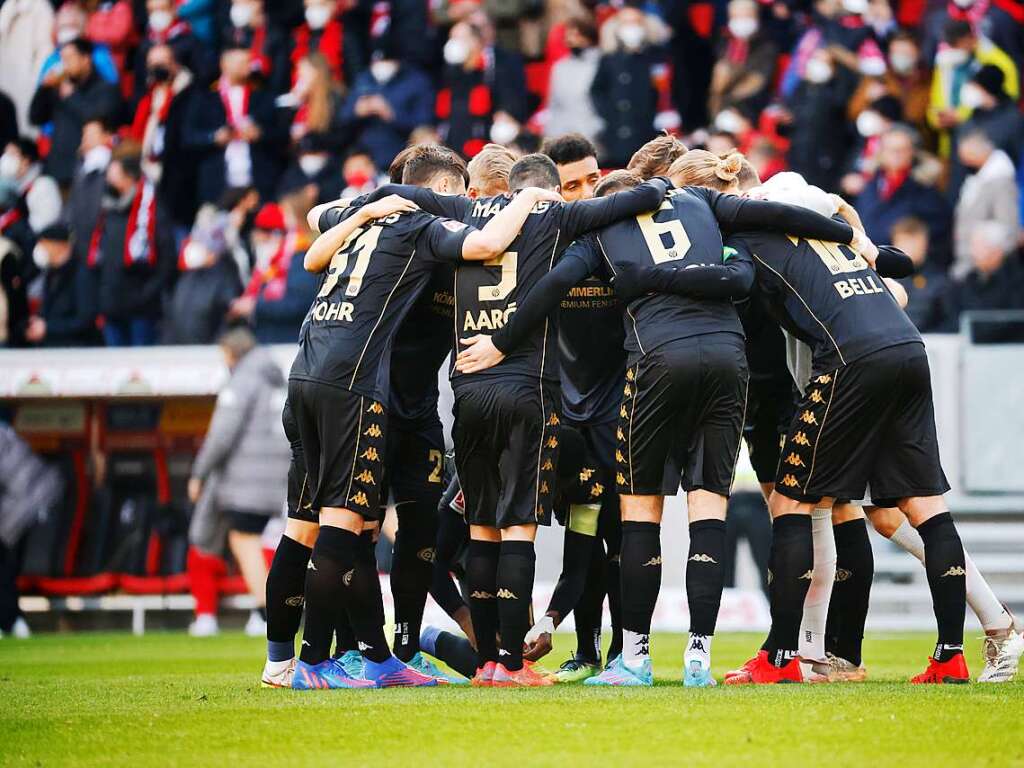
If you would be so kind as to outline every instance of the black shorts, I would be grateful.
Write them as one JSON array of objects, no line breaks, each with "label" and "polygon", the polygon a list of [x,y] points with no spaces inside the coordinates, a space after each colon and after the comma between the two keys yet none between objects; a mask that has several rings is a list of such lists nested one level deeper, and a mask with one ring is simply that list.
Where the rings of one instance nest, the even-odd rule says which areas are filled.
[{"label": "black shorts", "polygon": [[559,466],[559,487],[555,507],[555,516],[560,523],[586,535],[596,535],[597,517],[584,513],[578,514],[575,521],[569,513],[572,506],[583,505],[614,506],[617,514],[618,497],[615,491],[615,456],[617,423],[613,421],[600,424],[563,424],[563,430],[573,429],[579,433],[583,447],[581,465],[569,477],[562,472],[561,459]]},{"label": "black shorts", "polygon": [[752,467],[760,484],[774,482],[778,467],[782,443],[792,420],[798,395],[791,377],[786,373],[785,377],[769,378],[751,378],[748,393],[744,434]]},{"label": "black shorts", "polygon": [[617,493],[631,495],[675,495],[681,483],[685,491],[701,489],[727,496],[731,490],[743,424],[748,375],[743,338],[732,333],[716,333],[677,340],[663,345],[643,356],[628,367],[617,431]]},{"label": "black shorts", "polygon": [[386,413],[382,404],[372,398],[317,382],[291,379],[289,383],[288,399],[298,428],[306,465],[309,503],[314,510],[329,507],[349,509],[370,520],[379,520],[381,515],[380,498],[385,440]]},{"label": "black shorts", "polygon": [[230,530],[242,533],[260,535],[267,525],[269,518],[266,514],[249,512],[237,510],[226,510]]},{"label": "black shorts", "polygon": [[400,419],[389,419],[385,461],[384,484],[381,494],[381,504],[387,504],[389,495],[395,504],[414,502],[428,505],[431,511],[435,510],[445,488],[444,477],[445,446],[442,425],[435,413],[433,418],[413,422]]},{"label": "black shorts", "polygon": [[862,499],[869,483],[873,502],[879,506],[894,506],[897,500],[908,497],[940,495],[950,489],[940,463],[928,360],[924,346],[915,342],[880,350],[833,371],[815,374],[798,406],[786,438],[775,485],[777,492],[799,501],[816,502],[823,497]]},{"label": "black shorts", "polygon": [[286,400],[282,413],[282,422],[285,434],[289,442],[291,455],[287,479],[287,518],[308,522],[318,523],[319,519],[318,510],[313,508],[309,496],[308,479],[301,439],[298,426],[288,400]]},{"label": "black shorts", "polygon": [[466,520],[468,524],[500,528],[526,524],[549,524],[556,479],[559,417],[556,411],[557,398],[552,388],[535,383],[492,380],[463,386],[455,393],[455,416],[454,439],[456,464],[466,503]]}]

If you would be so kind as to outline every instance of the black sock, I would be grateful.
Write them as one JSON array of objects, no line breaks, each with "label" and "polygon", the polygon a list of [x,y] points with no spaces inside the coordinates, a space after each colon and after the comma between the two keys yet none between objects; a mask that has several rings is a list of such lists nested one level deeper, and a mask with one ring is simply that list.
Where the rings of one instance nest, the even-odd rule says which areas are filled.
[{"label": "black sock", "polygon": [[530,613],[534,581],[536,556],[533,541],[502,541],[500,548],[500,555],[497,573],[499,628],[501,639],[500,660],[510,672],[521,669],[523,664],[522,651],[524,638],[530,627]]},{"label": "black sock", "polygon": [[563,619],[574,610],[585,588],[590,557],[595,537],[579,533],[567,528],[564,533],[563,546],[562,569],[548,606],[548,612],[555,612]]},{"label": "black sock", "polygon": [[621,571],[622,597],[622,629],[642,634],[649,634],[651,620],[660,590],[662,570],[660,524],[646,522],[624,521],[622,526]]},{"label": "black sock", "polygon": [[721,520],[699,520],[689,524],[690,541],[685,583],[690,616],[690,634],[714,636],[724,583],[724,562],[726,530],[725,522]]},{"label": "black sock", "polygon": [[[306,572],[312,549],[286,536],[281,537],[267,576],[266,590],[267,638],[269,644],[281,644],[280,648],[286,659],[294,656],[294,640],[302,618]],[[289,647],[292,651],[290,655],[286,654]]]},{"label": "black sock", "polygon": [[598,537],[592,540],[590,561],[585,580],[583,592],[574,609],[575,630],[577,641],[576,658],[588,663],[601,664],[601,629],[604,597],[607,590],[604,545]]},{"label": "black sock", "polygon": [[926,573],[932,597],[938,632],[938,637],[934,657],[936,661],[945,662],[963,650],[963,632],[966,604],[966,573],[964,553],[962,543],[951,515],[947,512],[931,518],[916,528],[924,543]]},{"label": "black sock", "polygon": [[358,538],[355,567],[350,578],[343,580],[342,592],[348,616],[361,653],[365,659],[374,662],[383,662],[392,655],[384,633],[385,617],[375,554],[375,544],[372,531],[364,531]]},{"label": "black sock", "polygon": [[609,548],[606,561],[606,583],[612,631],[612,638],[606,658],[610,660],[621,654],[623,641],[622,626],[621,556],[621,541],[617,541],[617,548],[613,551]]},{"label": "black sock", "polygon": [[372,573],[374,578],[367,581],[370,592],[369,598],[372,602],[375,610],[375,621],[382,629],[386,622],[376,558],[376,551],[375,530],[364,530],[360,535],[357,547],[357,562],[368,574]]},{"label": "black sock", "polygon": [[497,597],[497,572],[501,546],[500,542],[470,540],[469,546],[466,575],[473,629],[476,637],[478,653],[481,665],[489,661],[497,661],[498,652],[496,637],[499,623]]},{"label": "black sock", "polygon": [[833,527],[837,553],[836,578],[830,602],[826,628],[826,651],[859,666],[862,661],[862,648],[865,622],[867,614],[874,570],[873,556],[865,518],[846,521]]},{"label": "black sock", "polygon": [[346,610],[341,594],[343,579],[355,570],[357,536],[345,530],[331,526],[322,526],[305,572],[305,621],[300,659],[307,664],[319,664],[329,657],[332,634]]},{"label": "black sock", "polygon": [[773,523],[770,563],[770,577],[769,592],[772,626],[763,649],[768,652],[769,659],[775,666],[783,666],[797,655],[799,634],[804,602],[810,584],[813,567],[813,550],[810,515],[789,514],[778,517]]},{"label": "black sock", "polygon": [[435,651],[433,655],[464,676],[470,678],[474,676],[479,663],[478,655],[470,643],[465,637],[442,631],[438,635],[435,641]]},{"label": "black sock", "polygon": [[393,649],[395,656],[406,663],[420,650],[419,639],[426,598],[431,584],[437,531],[436,500],[428,503],[408,502],[398,506],[398,528],[396,536],[390,583],[394,602],[395,622]]}]

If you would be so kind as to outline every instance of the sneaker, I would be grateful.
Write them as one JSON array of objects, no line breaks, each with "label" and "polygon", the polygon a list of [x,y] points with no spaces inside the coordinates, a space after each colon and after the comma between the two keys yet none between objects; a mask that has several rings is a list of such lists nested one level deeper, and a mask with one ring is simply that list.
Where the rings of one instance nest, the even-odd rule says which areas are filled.
[{"label": "sneaker", "polygon": [[962,653],[958,653],[949,660],[941,663],[930,657],[928,666],[924,672],[912,678],[910,682],[914,684],[967,684],[970,680],[968,669]]},{"label": "sneaker", "polygon": [[684,667],[683,676],[683,681],[684,687],[713,687],[718,684],[711,673],[710,668],[705,667],[699,659],[693,659],[689,664]]},{"label": "sneaker", "polygon": [[336,661],[340,663],[350,677],[357,679],[364,679],[364,661],[362,656],[358,650],[346,650],[340,657],[336,657]]},{"label": "sneaker", "polygon": [[190,636],[199,638],[215,636],[219,634],[219,627],[217,617],[212,614],[197,614],[194,620],[189,627],[188,632]]},{"label": "sneaker", "polygon": [[620,655],[614,658],[602,673],[586,680],[584,684],[590,686],[645,687],[653,687],[653,670],[651,660],[647,657],[639,670],[632,669],[625,664]]},{"label": "sneaker", "polygon": [[411,668],[423,674],[434,678],[441,684],[467,685],[470,681],[461,675],[447,673],[443,671],[435,664],[424,656],[421,652],[417,652],[407,664]]},{"label": "sneaker", "polygon": [[745,664],[743,668],[735,673],[729,673],[724,681],[726,685],[757,684],[804,683],[799,658],[794,658],[782,667],[776,667],[769,661],[767,651],[759,650],[756,656]]},{"label": "sneaker", "polygon": [[291,688],[297,662],[294,658],[285,663],[266,661],[261,678],[261,687],[266,688]]},{"label": "sneaker", "polygon": [[383,662],[377,663],[365,660],[363,666],[365,679],[372,682],[379,688],[397,687],[430,687],[435,686],[439,683],[434,677],[423,674],[398,660],[392,656]]},{"label": "sneaker", "polygon": [[257,611],[251,611],[244,629],[245,635],[249,637],[266,637],[267,624]]},{"label": "sneaker", "polygon": [[530,665],[524,663],[521,669],[514,671],[509,671],[503,664],[497,663],[494,669],[491,683],[492,687],[542,687],[554,685],[554,681],[551,677],[540,674]]},{"label": "sneaker", "polygon": [[301,661],[297,662],[293,673],[291,686],[293,690],[343,689],[344,688],[371,688],[376,687],[372,681],[354,679],[349,676],[341,665],[334,659],[328,659],[314,666]]},{"label": "sneaker", "polygon": [[556,680],[561,683],[571,683],[584,681],[600,673],[601,671],[600,665],[592,663],[582,660],[577,657],[573,657],[562,664],[559,669],[555,674]]},{"label": "sneaker", "polygon": [[484,665],[477,669],[475,676],[471,679],[470,684],[474,687],[491,687],[492,685],[494,672],[496,668],[496,662],[492,661],[487,661]]},{"label": "sneaker", "polygon": [[985,634],[983,649],[984,669],[978,678],[978,682],[989,683],[1002,683],[1012,681],[1016,675],[1020,659],[1024,651],[1024,636],[1012,627],[1008,629]]},{"label": "sneaker", "polygon": [[22,640],[31,638],[32,633],[24,617],[19,616],[13,625],[11,632],[12,636],[16,639],[22,639]]}]

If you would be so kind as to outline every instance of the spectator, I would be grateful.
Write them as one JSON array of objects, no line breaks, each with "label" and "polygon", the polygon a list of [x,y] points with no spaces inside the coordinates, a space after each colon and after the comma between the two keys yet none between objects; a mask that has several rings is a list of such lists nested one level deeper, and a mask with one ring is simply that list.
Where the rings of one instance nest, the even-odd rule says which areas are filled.
[{"label": "spectator", "polygon": [[[288,443],[281,426],[280,414],[285,395],[285,379],[279,366],[267,352],[259,347],[251,331],[245,328],[235,328],[225,333],[218,342],[231,376],[219,396],[206,437],[193,465],[188,487],[189,499],[196,504],[204,494],[215,515],[225,518],[228,527],[227,541],[257,608],[246,626],[247,635],[262,636],[265,632],[265,590],[267,571],[261,544],[261,534],[269,519],[282,512],[285,501],[285,488],[290,456]],[[215,634],[217,630],[215,614],[197,613],[193,634]]]},{"label": "spectator", "polygon": [[215,22],[217,0],[176,0],[176,6],[175,10],[177,18],[188,24],[199,43],[203,45],[211,45],[217,42],[218,33]]},{"label": "spectator", "polygon": [[961,281],[952,283],[946,295],[944,303],[944,319],[941,331],[954,332],[959,330],[961,316],[964,312],[982,310],[1007,310],[1024,308],[1024,271],[1018,254],[1014,253],[1015,241],[1012,234],[1001,223],[993,221],[981,221],[972,223],[968,237],[972,268]]},{"label": "spectator", "polygon": [[0,90],[0,146],[5,146],[11,141],[15,140],[19,137],[17,116],[15,106],[12,100],[4,93]]},{"label": "spectator", "polygon": [[1008,56],[988,39],[979,37],[967,21],[950,21],[945,30],[945,46],[941,46],[936,54],[928,112],[929,123],[939,134],[939,153],[945,159],[951,155],[951,141],[950,132],[970,117],[973,107],[961,102],[963,86],[975,72],[985,65],[992,65],[1001,70],[1004,76],[1004,90],[1015,101],[1020,95],[1017,67]]},{"label": "spectator", "polygon": [[318,52],[325,58],[334,80],[339,83],[346,83],[346,73],[355,74],[344,60],[344,49],[345,31],[342,21],[336,14],[337,3],[332,0],[304,0],[304,22],[296,27],[292,36],[291,59],[293,80],[298,75],[298,62],[313,53]]},{"label": "spectator", "polygon": [[821,48],[812,54],[803,70],[803,76],[787,103],[791,116],[790,135],[791,141],[788,158],[791,169],[803,175],[809,184],[830,190],[836,188],[838,175],[843,166],[852,137],[846,119],[846,108],[856,83],[856,78],[848,68],[836,65],[833,53],[829,49]]},{"label": "spectator", "polygon": [[263,198],[268,198],[273,194],[277,178],[276,141],[279,137],[275,130],[274,104],[272,95],[250,84],[251,54],[247,48],[226,48],[221,55],[221,75],[212,91],[198,91],[190,103],[184,130],[184,146],[195,153],[197,168],[197,203],[215,202],[226,188],[255,186]]},{"label": "spectator", "polygon": [[92,64],[92,43],[80,38],[63,45],[60,50],[62,70],[48,73],[33,97],[30,109],[30,119],[38,126],[53,122],[53,128],[50,152],[44,164],[45,171],[63,187],[69,184],[74,172],[83,125],[90,120],[116,121],[120,108],[120,98],[116,87],[98,76]]},{"label": "spectator", "polygon": [[298,247],[300,240],[296,233],[289,231],[282,208],[273,202],[263,206],[255,219],[251,238],[255,257],[255,267],[244,294],[233,302],[229,310],[229,319],[249,320],[260,343],[296,343],[299,329],[316,291],[316,276],[306,272],[303,266],[304,249]]},{"label": "spectator", "polygon": [[656,49],[667,40],[668,30],[661,21],[637,8],[627,6],[606,22],[601,31],[602,54],[591,89],[594,105],[604,124],[599,139],[604,153],[603,164],[615,167],[624,166],[638,146],[655,137],[654,119],[658,110],[658,95],[653,82],[652,68],[657,62]]},{"label": "spectator", "polygon": [[187,230],[195,216],[195,174],[192,159],[184,144],[185,117],[195,91],[193,74],[178,62],[174,49],[170,45],[160,44],[150,47],[147,53],[147,90],[138,104],[129,134],[133,140],[142,145],[143,172],[150,181],[157,185],[157,193],[163,205],[171,214],[175,228]]},{"label": "spectator", "polygon": [[224,232],[231,257],[235,264],[242,284],[247,286],[252,270],[253,264],[252,249],[250,241],[254,220],[260,207],[260,196],[254,188],[232,188],[225,191],[218,203],[218,210],[228,215],[228,226]]},{"label": "spectator", "polygon": [[83,126],[82,139],[79,150],[81,160],[75,172],[65,207],[65,217],[70,229],[73,253],[76,260],[83,264],[87,261],[91,239],[100,214],[102,200],[106,185],[106,173],[111,157],[112,131],[101,121],[90,121]]},{"label": "spectator", "polygon": [[927,225],[918,218],[906,217],[895,222],[892,226],[891,243],[910,257],[915,267],[915,274],[899,281],[909,297],[906,312],[920,332],[934,331],[943,321],[943,302],[949,283],[944,269],[932,262],[928,257],[929,234]]},{"label": "spectator", "polygon": [[600,52],[597,46],[597,28],[589,16],[579,15],[569,19],[565,26],[565,41],[570,53],[556,62],[551,69],[544,127],[545,137],[553,137],[572,132],[579,132],[592,142],[596,140],[603,127],[603,123],[596,111],[590,92],[600,58]]},{"label": "spectator", "polygon": [[180,273],[170,302],[167,322],[164,331],[164,342],[171,344],[211,344],[223,333],[228,307],[243,290],[237,267],[229,253],[227,240],[228,214],[218,212],[213,206],[207,206],[199,212],[189,237],[184,242],[179,260]]},{"label": "spectator", "polygon": [[912,216],[929,223],[929,254],[935,264],[947,267],[951,258],[950,231],[949,224],[951,213],[949,205],[935,189],[924,185],[912,176],[917,134],[907,126],[897,125],[881,136],[878,154],[879,169],[868,181],[855,206],[871,239],[879,243],[891,242],[891,227],[899,219]]},{"label": "spectator", "polygon": [[0,182],[13,183],[16,187],[19,198],[27,213],[29,226],[37,233],[60,218],[63,203],[58,185],[52,178],[43,174],[35,142],[25,136],[15,141],[9,143],[0,159]]},{"label": "spectator", "polygon": [[888,50],[888,58],[889,68],[885,80],[887,92],[900,100],[903,119],[920,130],[928,131],[927,114],[930,90],[930,71],[924,66],[918,41],[914,34],[908,31],[899,31],[891,38]]},{"label": "spectator", "polygon": [[0,187],[0,347],[19,347],[24,345],[29,313],[25,277],[28,265],[27,261],[34,245],[34,238],[17,204],[15,189]]},{"label": "spectator", "polygon": [[221,32],[221,38],[227,47],[244,47],[249,49],[252,57],[253,73],[261,77],[273,93],[284,93],[291,85],[291,65],[288,55],[288,41],[278,26],[268,23],[264,0],[233,0],[230,4],[228,24]]},{"label": "spectator", "polygon": [[[128,58],[139,39],[131,3],[126,0],[115,0],[111,2],[91,2],[87,4],[93,9],[87,14],[82,34],[95,44],[97,52],[107,51],[115,67],[113,83],[118,81],[120,72],[127,71]],[[110,79],[97,57],[94,57],[98,72],[106,79]],[[77,8],[67,2],[60,10],[59,15],[67,8]],[[58,32],[58,43],[66,42]],[[126,98],[130,92],[122,90]]]},{"label": "spectator", "polygon": [[[120,72],[125,60],[115,58],[105,41],[95,38],[88,33],[88,16],[82,7],[73,3],[64,3],[58,10],[55,17],[54,39],[57,45],[45,60],[39,73],[40,81],[54,69],[61,67],[60,47],[69,42],[78,38],[85,37],[93,43],[93,65],[98,75],[108,82],[116,84],[120,81]],[[134,34],[129,16],[128,29]]]},{"label": "spectator", "polygon": [[0,5],[0,91],[8,95],[15,105],[20,133],[28,133],[32,124],[40,124],[30,117],[30,106],[38,76],[47,57],[53,49],[54,12],[51,3],[46,0],[8,0]]},{"label": "spectator", "polygon": [[40,313],[29,320],[26,333],[27,341],[38,346],[51,347],[71,347],[94,346],[101,339],[96,327],[97,311],[97,298],[94,280],[84,261],[74,257],[71,246],[69,229],[64,223],[49,226],[40,232],[33,254],[36,266],[43,274],[42,300]]},{"label": "spectator", "polygon": [[900,122],[902,116],[900,102],[892,96],[886,95],[866,105],[856,116],[855,122],[858,138],[851,150],[847,165],[849,171],[842,177],[840,184],[843,194],[854,197],[862,192],[867,181],[875,172],[878,166],[877,156],[882,134],[886,133],[892,126]]},{"label": "spectator", "polygon": [[962,186],[954,214],[954,259],[952,274],[954,278],[961,278],[970,270],[972,262],[972,237],[974,224],[981,221],[998,223],[1008,235],[1009,243],[1016,243],[1020,232],[1020,218],[1019,195],[1013,162],[982,130],[975,130],[961,137],[958,148],[959,158],[968,175]]},{"label": "spectator", "polygon": [[205,82],[212,68],[210,56],[194,34],[191,25],[177,14],[184,5],[171,0],[146,0],[147,22],[146,33],[135,55],[135,100],[141,99],[148,84],[147,67],[149,49],[157,45],[168,45],[174,48],[175,59]]},{"label": "spectator", "polygon": [[710,115],[716,115],[725,108],[734,107],[746,112],[758,111],[767,105],[778,54],[775,44],[769,36],[760,29],[758,3],[754,0],[731,0],[728,6],[728,25],[711,78],[709,105]]},{"label": "spectator", "polygon": [[340,196],[344,198],[349,198],[372,192],[378,185],[379,173],[370,154],[361,148],[356,146],[347,156],[342,167],[343,178],[345,185]]},{"label": "spectator", "polygon": [[[500,48],[489,47],[486,42],[487,30],[476,23],[464,21],[453,25],[444,48],[445,69],[436,105],[436,114],[441,123],[446,144],[468,158],[473,157],[490,140],[498,144],[510,143],[518,133],[518,126],[526,119],[525,78],[522,59],[516,54]],[[493,123],[502,123],[504,132],[492,133]]]},{"label": "spectator", "polygon": [[107,186],[97,223],[90,240],[87,264],[96,270],[100,313],[104,316],[103,333],[107,346],[144,346],[156,343],[158,326],[166,293],[174,276],[175,250],[169,219],[156,194],[154,186],[142,176],[139,156],[129,147],[121,147],[106,170]]}]

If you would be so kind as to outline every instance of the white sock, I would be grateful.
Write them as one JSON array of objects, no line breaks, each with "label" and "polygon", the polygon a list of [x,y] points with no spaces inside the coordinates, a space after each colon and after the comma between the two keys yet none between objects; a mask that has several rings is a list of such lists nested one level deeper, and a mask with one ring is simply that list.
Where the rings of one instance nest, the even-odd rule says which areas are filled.
[{"label": "white sock", "polygon": [[831,513],[830,509],[814,509],[811,524],[814,558],[811,583],[805,599],[799,639],[798,653],[801,658],[814,661],[825,661],[825,633],[829,603],[836,574],[837,552],[832,528]]},{"label": "white sock", "polygon": [[684,668],[688,668],[692,661],[698,661],[704,669],[708,670],[711,666],[711,652],[713,636],[690,634],[689,638],[689,642],[684,653]]},{"label": "white sock", "polygon": [[623,630],[623,648],[622,655],[623,661],[628,668],[636,670],[640,668],[645,660],[649,658],[650,653],[649,649],[650,641],[650,635],[633,632],[628,630]]},{"label": "white sock", "polygon": [[291,659],[283,661],[272,661],[268,659],[265,663],[265,671],[270,675],[275,675],[280,673],[289,667],[295,659]]},{"label": "white sock", "polygon": [[[966,581],[967,601],[985,630],[1005,629],[1011,626],[1012,619],[997,598],[971,558],[965,551],[965,559],[967,574]],[[924,563],[924,545],[918,531],[905,519],[889,539]]]}]

